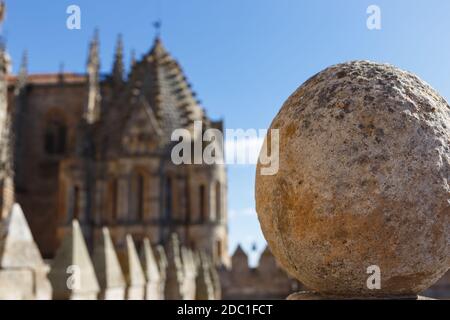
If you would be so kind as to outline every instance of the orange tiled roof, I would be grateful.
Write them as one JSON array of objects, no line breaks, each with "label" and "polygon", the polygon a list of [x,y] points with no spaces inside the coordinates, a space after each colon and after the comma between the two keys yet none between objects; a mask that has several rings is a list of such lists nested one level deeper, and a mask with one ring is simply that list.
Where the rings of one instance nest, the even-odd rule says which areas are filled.
[{"label": "orange tiled roof", "polygon": [[[48,74],[31,74],[27,76],[27,83],[32,84],[40,85],[41,84],[56,84],[60,82],[61,76],[65,83],[84,83],[87,79],[86,75],[81,74],[69,73],[50,73]],[[9,84],[14,84],[17,79],[17,75],[8,75],[7,80]]]}]

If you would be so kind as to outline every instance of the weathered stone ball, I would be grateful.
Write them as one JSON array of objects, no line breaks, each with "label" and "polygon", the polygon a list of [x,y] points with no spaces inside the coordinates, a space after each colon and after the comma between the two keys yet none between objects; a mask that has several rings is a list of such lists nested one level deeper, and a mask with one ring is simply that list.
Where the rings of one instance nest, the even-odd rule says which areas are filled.
[{"label": "weathered stone ball", "polygon": [[[309,288],[322,294],[355,297],[363,296],[400,296],[415,295],[430,286],[446,272],[450,265],[450,149],[450,106],[436,91],[416,76],[392,66],[364,61],[355,61],[330,67],[309,79],[289,97],[273,121],[270,129],[279,129],[279,171],[272,175],[263,175],[260,170],[265,166],[258,163],[256,178],[256,207],[262,230],[274,255],[286,270]],[[271,152],[276,152],[278,146],[267,136],[265,142]],[[379,266],[379,273],[375,272],[372,266]]]}]

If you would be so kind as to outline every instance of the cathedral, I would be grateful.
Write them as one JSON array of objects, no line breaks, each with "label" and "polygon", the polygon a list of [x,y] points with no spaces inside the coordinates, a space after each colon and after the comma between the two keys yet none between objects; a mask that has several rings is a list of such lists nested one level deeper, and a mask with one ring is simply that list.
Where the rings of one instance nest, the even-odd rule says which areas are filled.
[{"label": "cathedral", "polygon": [[[99,35],[96,31],[89,46],[86,72],[82,74],[70,73],[28,74],[28,54],[24,55],[17,74],[11,74],[11,60],[0,38],[0,235],[0,299],[199,299],[226,299],[283,298],[299,285],[282,270],[267,248],[261,256],[258,268],[249,266],[247,254],[239,247],[231,257],[228,252],[227,179],[222,142],[214,139],[205,146],[203,142],[211,130],[223,133],[223,122],[210,120],[177,61],[168,53],[159,35],[155,38],[148,52],[125,68],[122,37],[118,37],[111,73],[100,74]],[[191,145],[195,155],[186,155],[184,148],[178,156],[194,160],[179,164],[171,155],[180,143]],[[214,164],[198,161],[198,153],[205,152],[214,148]],[[78,285],[72,288],[75,266],[83,274]],[[4,16],[4,2],[0,0],[0,26]],[[173,138],[179,134],[180,129],[186,134],[180,140]]]},{"label": "cathedral", "polygon": [[100,74],[99,39],[97,31],[89,46],[86,73],[27,74],[28,59],[25,54],[17,76],[7,76],[8,57],[2,52],[0,88],[0,103],[8,108],[0,108],[1,140],[2,145],[0,179],[2,215],[6,215],[13,201],[18,202],[23,208],[35,239],[44,258],[51,259],[73,220],[78,220],[90,249],[101,235],[102,227],[107,226],[118,249],[125,247],[127,234],[131,234],[139,248],[144,238],[149,238],[152,244],[165,244],[172,233],[177,233],[183,245],[194,250],[200,250],[209,254],[218,266],[229,266],[227,218],[227,181],[225,165],[213,164],[174,165],[171,159],[171,150],[177,142],[170,139],[174,129],[183,128],[192,132],[192,143],[202,139],[202,133],[194,132],[194,122],[202,121],[202,131],[212,128],[223,131],[223,121],[212,121],[201,106],[179,64],[167,51],[160,37],[156,37],[149,51],[139,60],[133,60],[128,74],[125,73],[122,38],[118,37],[112,69],[109,74]]}]

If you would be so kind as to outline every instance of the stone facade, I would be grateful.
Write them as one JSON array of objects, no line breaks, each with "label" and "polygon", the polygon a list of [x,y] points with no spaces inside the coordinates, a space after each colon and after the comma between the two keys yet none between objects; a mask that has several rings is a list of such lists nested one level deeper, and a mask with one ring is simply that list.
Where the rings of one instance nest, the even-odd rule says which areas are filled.
[{"label": "stone facade", "polygon": [[[86,73],[28,74],[28,58],[25,53],[17,76],[8,75],[9,58],[2,46],[0,59],[0,204],[2,222],[6,227],[11,206],[16,200],[21,205],[41,253],[49,262],[49,266],[35,272],[44,276],[50,267],[49,277],[54,292],[33,282],[43,277],[32,277],[29,270],[22,274],[11,275],[7,265],[1,265],[0,278],[11,282],[0,281],[0,290],[14,288],[8,298],[101,299],[222,299],[222,291],[239,290],[239,282],[224,282],[217,268],[225,269],[232,274],[228,249],[226,172],[223,165],[175,165],[171,160],[171,149],[176,142],[170,141],[172,130],[182,128],[191,133],[193,144],[202,140],[204,130],[211,128],[222,130],[223,124],[209,119],[178,64],[165,49],[160,38],[155,39],[152,49],[139,60],[132,62],[130,74],[125,75],[122,38],[118,40],[113,67],[110,74],[100,74],[99,35],[97,31],[90,45]],[[197,122],[202,121],[200,131],[194,130]],[[33,293],[32,288],[46,293]]]}]

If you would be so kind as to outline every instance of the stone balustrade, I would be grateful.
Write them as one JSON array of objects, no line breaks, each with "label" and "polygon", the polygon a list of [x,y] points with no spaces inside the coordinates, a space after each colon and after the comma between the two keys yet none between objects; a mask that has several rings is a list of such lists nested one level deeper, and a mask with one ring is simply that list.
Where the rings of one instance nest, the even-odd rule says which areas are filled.
[{"label": "stone balustrade", "polygon": [[111,238],[108,228],[103,228],[101,237],[95,244],[91,258],[79,223],[75,219],[65,235],[53,260],[47,265],[44,261],[35,243],[24,215],[19,205],[15,203],[8,218],[1,222],[0,255],[0,299],[22,299],[93,300],[97,299],[112,300],[132,299],[137,300],[186,299],[215,299],[221,297],[220,286],[217,282],[217,271],[206,254],[193,251],[180,245],[177,234],[173,234],[166,250],[162,245],[152,248],[149,239],[144,239],[140,254],[136,250],[135,244],[131,235],[126,236],[126,248],[118,254]]}]

